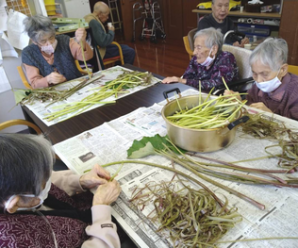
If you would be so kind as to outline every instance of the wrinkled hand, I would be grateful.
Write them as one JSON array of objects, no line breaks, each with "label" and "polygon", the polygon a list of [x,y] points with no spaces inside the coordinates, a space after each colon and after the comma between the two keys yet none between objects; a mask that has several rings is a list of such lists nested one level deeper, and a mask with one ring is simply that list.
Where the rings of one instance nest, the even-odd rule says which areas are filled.
[{"label": "wrinkled hand", "polygon": [[108,30],[115,31],[115,27],[112,25],[110,26],[108,26]]},{"label": "wrinkled hand", "polygon": [[101,167],[100,165],[96,164],[92,169],[92,170],[81,176],[79,182],[83,189],[91,189],[100,185],[106,184],[110,178],[110,173]]},{"label": "wrinkled hand", "polygon": [[174,83],[175,82],[179,82],[180,80],[180,78],[175,76],[171,76],[173,77],[167,77],[162,80],[162,83],[167,84]]},{"label": "wrinkled hand", "polygon": [[241,42],[240,46],[243,47],[244,47],[244,44],[249,44],[249,40],[246,36],[245,38],[241,40]]},{"label": "wrinkled hand", "polygon": [[253,103],[249,106],[252,107],[268,112],[272,112],[271,113],[273,112],[268,108],[266,106],[263,102],[256,102],[258,103]]},{"label": "wrinkled hand", "polygon": [[[239,92],[235,92],[231,90],[225,90],[224,92],[224,96],[228,96],[233,95],[239,100],[241,101],[242,100],[240,95]],[[235,94],[237,95],[234,95]]]},{"label": "wrinkled hand", "polygon": [[103,185],[99,186],[94,195],[93,200],[93,206],[98,205],[109,205],[115,201],[116,201],[121,191],[121,188],[119,184],[116,180],[111,181],[113,182],[109,182]]},{"label": "wrinkled hand", "polygon": [[240,43],[237,41],[233,43],[233,46],[240,47],[241,47]]},{"label": "wrinkled hand", "polygon": [[46,77],[47,79],[48,84],[58,84],[66,81],[66,78],[62,75],[56,72],[53,72]]},{"label": "wrinkled hand", "polygon": [[75,33],[75,37],[77,42],[80,43],[78,42],[82,41],[84,42],[86,39],[86,32],[84,28],[78,28]]}]

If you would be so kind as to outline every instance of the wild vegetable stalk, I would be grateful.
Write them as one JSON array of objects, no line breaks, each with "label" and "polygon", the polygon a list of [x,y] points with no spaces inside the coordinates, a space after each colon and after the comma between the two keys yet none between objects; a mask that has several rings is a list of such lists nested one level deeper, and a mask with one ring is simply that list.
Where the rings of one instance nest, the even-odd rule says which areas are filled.
[{"label": "wild vegetable stalk", "polygon": [[179,99],[177,99],[177,104],[180,110],[171,116],[167,116],[167,119],[177,125],[185,128],[200,129],[206,129],[219,128],[227,125],[235,119],[239,115],[241,110],[245,103],[246,102],[240,102],[234,95],[233,97],[221,96],[215,99],[207,100],[209,96],[202,104],[200,94],[199,97],[199,105],[190,109],[182,109],[179,103]]},{"label": "wild vegetable stalk", "polygon": [[[167,231],[174,247],[180,247],[181,243],[185,247],[212,246],[236,223],[243,219],[237,212],[235,208],[227,210],[228,201],[225,202],[224,207],[220,207],[209,192],[202,189],[198,190],[193,189],[184,184],[185,183],[181,180],[158,183],[149,183],[134,193],[130,201],[142,211],[150,202],[153,202],[154,210],[146,218],[159,225],[157,232],[164,230]],[[183,185],[180,189],[174,186],[181,184]]]},{"label": "wild vegetable stalk", "polygon": [[60,105],[61,109],[51,113],[46,114],[45,119],[49,121],[52,121],[58,118],[61,118],[66,115],[71,115],[67,119],[79,114],[93,106],[94,104],[98,104],[105,99],[114,95],[117,99],[119,93],[126,93],[125,89],[133,88],[140,85],[146,85],[151,83],[151,73],[143,72],[125,72],[113,81],[107,82],[105,86],[93,89],[95,92],[89,95],[76,104],[68,104]]}]

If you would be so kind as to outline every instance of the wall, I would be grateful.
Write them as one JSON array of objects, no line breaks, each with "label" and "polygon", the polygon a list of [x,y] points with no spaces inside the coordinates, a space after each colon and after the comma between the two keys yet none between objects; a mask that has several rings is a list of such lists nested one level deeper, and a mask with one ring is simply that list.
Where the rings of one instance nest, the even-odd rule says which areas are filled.
[{"label": "wall", "polygon": [[[0,94],[0,123],[8,120],[17,119],[24,119],[24,116],[20,106],[15,106],[15,100],[14,95],[12,91],[7,91]],[[25,88],[21,80],[17,70],[17,66],[21,64],[21,51],[17,50],[19,57],[17,58],[5,57],[3,61],[3,67],[6,73],[8,80],[10,83],[12,88],[15,89],[21,88]],[[25,129],[25,126],[14,126],[1,131],[1,133],[8,132],[12,133],[21,131]]]}]

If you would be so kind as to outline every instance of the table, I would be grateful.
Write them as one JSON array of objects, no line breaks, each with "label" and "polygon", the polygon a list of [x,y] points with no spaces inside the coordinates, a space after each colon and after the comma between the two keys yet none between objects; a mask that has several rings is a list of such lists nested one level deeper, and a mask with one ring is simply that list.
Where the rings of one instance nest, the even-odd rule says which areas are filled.
[{"label": "table", "polygon": [[[189,89],[190,87],[183,84],[166,84],[158,83],[158,84],[137,92],[133,94],[117,100],[116,104],[105,105],[79,115],[72,118],[49,127],[48,127],[25,106],[21,107],[25,116],[25,119],[34,123],[45,133],[47,133],[53,144],[57,143],[100,125],[103,123],[127,114],[140,107],[147,107],[157,102],[164,100],[163,91],[172,89],[178,87],[182,90]],[[143,69],[130,65],[125,65],[124,67],[129,69],[143,71]],[[162,77],[154,74],[155,77],[162,79]]]},{"label": "table", "polygon": [[[146,116],[150,123],[157,122],[155,118],[160,118],[159,112],[162,106],[158,104],[150,106],[154,103],[163,100],[162,91],[177,87],[177,84],[168,85],[158,84],[123,98],[113,105],[100,107],[47,128],[23,106],[24,111],[43,131],[48,133],[54,144],[66,139],[71,138],[54,146],[55,150],[62,159],[71,163],[78,162],[70,158],[80,159],[83,163],[93,163],[93,157],[87,161],[82,160],[80,155],[85,155],[91,152],[100,159],[98,163],[103,164],[115,161],[121,161],[117,158],[126,156],[127,139],[138,139],[137,132],[143,136],[144,130],[138,127],[134,129],[131,124],[136,124]],[[296,215],[298,202],[298,195],[296,189],[244,184],[226,181],[226,185],[266,205],[266,210],[260,210],[246,202],[213,186],[209,186],[216,194],[228,196],[230,206],[235,206],[244,217],[243,221],[224,236],[225,240],[232,240],[249,238],[280,237],[298,236]],[[123,192],[113,207],[113,214],[122,226],[130,233],[135,233],[137,237],[132,235],[132,239],[142,247],[155,248],[169,247],[166,242],[155,233],[153,229],[149,229],[149,224],[144,227],[146,216],[141,214],[129,205],[128,198],[133,186],[137,186],[139,182],[145,182],[153,180],[166,180],[172,177],[171,173],[166,173],[162,170],[157,169],[149,171],[147,168],[130,164],[123,173],[119,173],[117,180],[121,183]],[[255,140],[250,137],[243,137],[237,131],[237,136],[230,146],[222,150],[207,154],[206,156],[227,161],[237,161],[254,157],[264,157],[264,147],[273,142],[265,140]],[[219,247],[247,248],[264,247],[297,247],[294,240],[287,241],[278,240],[276,241],[264,241],[260,243],[247,243],[225,244]],[[276,166],[277,161],[273,159],[258,161],[250,161],[247,167],[268,169]],[[161,164],[171,163],[157,156],[153,162],[157,161]],[[196,90],[187,86],[179,84],[180,90],[191,89],[197,94]],[[125,137],[114,135],[116,131],[122,131]],[[94,140],[87,142],[81,142],[81,138]],[[141,106],[150,107],[135,110]],[[113,120],[112,122],[101,125],[106,121]],[[131,66],[126,67],[132,69],[139,69]],[[221,180],[217,179],[217,182],[225,183]],[[164,122],[158,123],[164,127]],[[126,114],[130,115],[117,118]],[[156,127],[150,130],[155,131]],[[296,121],[294,126],[298,126]],[[64,152],[68,149],[68,154]],[[153,159],[149,156],[148,160]],[[81,137],[72,137],[77,135]],[[137,217],[139,218],[136,224]]]}]

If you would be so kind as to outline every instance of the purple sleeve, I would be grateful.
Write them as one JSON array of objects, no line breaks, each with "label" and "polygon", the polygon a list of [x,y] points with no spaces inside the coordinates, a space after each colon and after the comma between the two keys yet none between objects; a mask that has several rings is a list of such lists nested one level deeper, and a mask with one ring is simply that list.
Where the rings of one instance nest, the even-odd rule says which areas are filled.
[{"label": "purple sleeve", "polygon": [[[205,90],[210,90],[214,87],[215,88],[222,88],[223,84],[222,78],[223,76],[227,84],[232,81],[238,80],[238,69],[235,57],[231,53],[225,52],[221,52],[216,59],[215,63],[211,69],[206,71],[199,67],[203,67],[201,66],[198,67],[198,72],[197,77],[191,76],[189,75],[194,75],[193,71],[193,67],[191,67],[191,62],[183,77],[187,79],[186,84],[196,88],[200,87],[199,86],[199,80],[201,80],[202,89]],[[208,78],[202,80],[200,78]],[[191,60],[192,63],[194,58]]]}]

